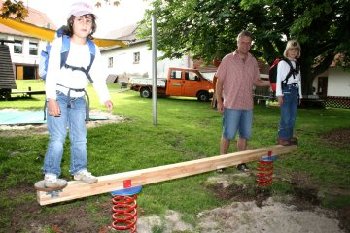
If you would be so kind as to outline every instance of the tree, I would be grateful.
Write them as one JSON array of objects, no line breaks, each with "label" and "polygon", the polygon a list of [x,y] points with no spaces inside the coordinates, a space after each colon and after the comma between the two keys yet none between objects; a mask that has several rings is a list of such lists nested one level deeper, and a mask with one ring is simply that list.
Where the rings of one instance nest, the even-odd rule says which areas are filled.
[{"label": "tree", "polygon": [[335,55],[341,54],[341,58],[336,65],[349,67],[350,55],[350,36],[349,32],[350,18],[350,5],[348,0],[220,0],[154,0],[153,9],[147,11],[145,17],[140,23],[139,37],[147,37],[151,35],[150,19],[151,15],[157,16],[158,38],[158,49],[164,51],[164,57],[172,58],[180,57],[184,54],[190,54],[195,58],[201,58],[208,62],[217,57],[221,58],[236,47],[236,36],[241,30],[246,29],[252,31],[255,38],[252,52],[259,58],[270,64],[276,56],[282,56],[287,40],[296,39],[301,43],[302,55],[300,59],[304,94],[309,94],[312,90],[312,82],[315,77],[328,69],[334,60]]},{"label": "tree", "polygon": [[6,0],[3,4],[1,11],[0,17],[7,18],[11,16],[17,19],[23,20],[24,18],[28,16],[28,12],[26,8],[24,6],[22,1],[15,1],[13,2],[9,0]]},{"label": "tree", "polygon": [[[11,17],[12,17],[16,18],[20,20],[24,20],[28,15],[28,11],[21,0],[19,1],[15,0],[11,1],[12,0],[7,0],[3,3],[3,7],[1,8],[1,12],[0,17],[6,18]],[[98,7],[102,7],[103,5],[114,6],[116,7],[119,6],[121,1],[115,0],[116,1],[106,0],[96,0],[95,2],[95,6]]]},{"label": "tree", "polygon": [[115,0],[116,1],[106,0],[96,0],[95,6],[98,7],[102,7],[103,5],[103,4],[111,6],[115,6],[115,7],[119,6],[121,1]]}]

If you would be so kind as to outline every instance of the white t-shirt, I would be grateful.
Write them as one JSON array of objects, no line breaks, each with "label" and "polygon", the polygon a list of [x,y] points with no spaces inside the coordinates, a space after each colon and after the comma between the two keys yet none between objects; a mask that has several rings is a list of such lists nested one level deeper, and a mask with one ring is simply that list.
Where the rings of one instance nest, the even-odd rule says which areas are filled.
[{"label": "white t-shirt", "polygon": [[[85,73],[79,70],[73,71],[70,69],[64,67],[60,68],[62,37],[55,39],[52,43],[46,81],[46,92],[47,98],[56,99],[56,90],[60,91],[66,95],[68,92],[68,88],[82,89],[87,87],[89,81]],[[90,77],[93,81],[93,86],[102,104],[111,98],[106,84],[107,74],[102,62],[100,51],[95,44],[95,57],[89,72]],[[70,48],[67,59],[66,64],[77,67],[83,67],[86,69],[90,62],[90,53],[88,44],[83,45],[77,44],[71,41],[70,44]],[[71,91],[70,96],[74,98],[83,96],[86,93],[82,92]]]},{"label": "white t-shirt", "polygon": [[[277,69],[276,88],[276,96],[283,96],[281,84],[286,78],[286,77],[290,71],[290,65],[285,61],[283,60],[278,63]],[[292,75],[291,76],[288,80],[288,84],[297,84],[298,86],[299,97],[302,98],[301,89],[301,82],[300,69],[298,73],[296,76]],[[296,67],[296,62],[291,60],[292,66],[293,64],[294,70]]]}]

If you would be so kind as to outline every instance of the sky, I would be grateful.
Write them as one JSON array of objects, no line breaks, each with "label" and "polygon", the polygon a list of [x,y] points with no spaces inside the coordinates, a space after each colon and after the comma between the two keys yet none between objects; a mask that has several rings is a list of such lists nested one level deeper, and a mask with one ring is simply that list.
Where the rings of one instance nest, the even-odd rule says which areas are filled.
[{"label": "sky", "polygon": [[[102,4],[106,1],[101,0],[102,6],[101,8],[95,8],[95,13],[97,16],[97,30],[94,36],[104,36],[110,31],[135,23],[143,18],[144,12],[148,5],[144,0],[121,0],[121,4],[117,7],[105,5]],[[58,27],[66,24],[66,22],[70,7],[70,5],[79,0],[22,0],[25,5],[45,13],[54,23]],[[83,0],[83,1],[92,3],[92,4],[96,3],[96,0]]]}]

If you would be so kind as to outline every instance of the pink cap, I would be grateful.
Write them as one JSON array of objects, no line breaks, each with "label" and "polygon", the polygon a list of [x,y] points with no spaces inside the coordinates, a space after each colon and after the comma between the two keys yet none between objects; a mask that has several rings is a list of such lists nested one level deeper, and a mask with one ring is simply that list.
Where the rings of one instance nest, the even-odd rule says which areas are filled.
[{"label": "pink cap", "polygon": [[68,17],[73,16],[71,15],[78,17],[89,14],[95,15],[93,13],[93,6],[89,4],[86,2],[76,2],[71,5],[71,10]]}]

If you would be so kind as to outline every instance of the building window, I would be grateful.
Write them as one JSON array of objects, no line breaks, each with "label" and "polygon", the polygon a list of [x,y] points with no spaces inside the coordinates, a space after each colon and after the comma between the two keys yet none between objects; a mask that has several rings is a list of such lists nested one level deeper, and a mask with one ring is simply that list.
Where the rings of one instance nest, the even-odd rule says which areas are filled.
[{"label": "building window", "polygon": [[30,42],[29,45],[29,54],[32,55],[38,55],[38,43],[34,42]]},{"label": "building window", "polygon": [[22,53],[22,43],[24,43],[20,40],[15,40],[14,49],[14,53]]},{"label": "building window", "polygon": [[140,52],[135,52],[133,57],[134,61],[133,62],[134,64],[138,64],[140,61]]},{"label": "building window", "polygon": [[109,57],[108,60],[108,66],[109,68],[113,68],[113,57]]}]

